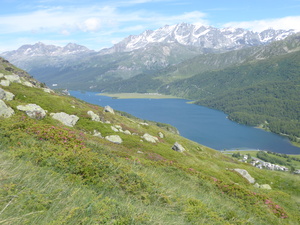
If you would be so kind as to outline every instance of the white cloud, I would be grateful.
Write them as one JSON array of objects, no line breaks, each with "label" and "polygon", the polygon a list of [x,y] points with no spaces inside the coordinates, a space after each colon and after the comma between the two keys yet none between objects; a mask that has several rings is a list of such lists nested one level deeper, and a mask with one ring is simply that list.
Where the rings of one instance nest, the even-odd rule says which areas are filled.
[{"label": "white cloud", "polygon": [[[53,33],[65,35],[70,35],[75,32],[77,33],[81,31],[86,32],[98,32],[111,33],[115,32],[120,33],[120,31],[131,30],[142,32],[142,29],[156,29],[167,24],[170,25],[182,22],[192,23],[196,22],[201,23],[208,23],[203,19],[206,15],[204,13],[197,11],[171,16],[150,12],[146,10],[141,10],[133,11],[131,10],[122,12],[117,8],[110,6],[105,6],[101,7],[97,6],[91,6],[80,8],[70,7],[55,7],[38,10],[27,13],[12,15],[6,15],[0,16],[0,34],[24,33],[25,32],[39,34]],[[130,2],[135,3],[150,2],[148,0],[132,1]]]},{"label": "white cloud", "polygon": [[89,31],[94,32],[96,31],[101,27],[101,23],[100,19],[96,18],[88,18],[90,19],[86,19],[83,23],[79,24],[79,28],[85,32],[91,32]]},{"label": "white cloud", "polygon": [[291,17],[278,18],[274,19],[258,20],[252,21],[232,22],[224,24],[224,27],[236,27],[243,28],[255,31],[262,31],[270,28],[277,29],[282,29],[286,30],[291,29],[295,29],[296,31],[300,31],[300,16],[289,16]]}]

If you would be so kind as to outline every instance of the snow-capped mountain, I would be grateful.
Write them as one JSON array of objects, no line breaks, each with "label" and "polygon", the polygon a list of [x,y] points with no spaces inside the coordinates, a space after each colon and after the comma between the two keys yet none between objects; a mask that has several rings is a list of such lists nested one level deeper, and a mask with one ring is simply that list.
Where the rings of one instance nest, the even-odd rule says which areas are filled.
[{"label": "snow-capped mountain", "polygon": [[239,28],[226,28],[220,29],[208,26],[181,23],[176,25],[171,26],[167,25],[154,31],[148,30],[138,35],[131,35],[109,49],[102,50],[102,53],[127,52],[143,48],[149,44],[154,43],[177,43],[188,46],[193,46],[205,49],[214,50],[229,50],[240,49],[244,47],[254,46],[269,43],[276,40],[281,40],[294,33],[294,30],[277,30],[269,29],[262,32],[255,32]]},{"label": "snow-capped mountain", "polygon": [[70,43],[63,47],[52,45],[47,45],[43,43],[39,42],[33,45],[24,45],[17,49],[18,50],[8,51],[1,54],[2,56],[10,59],[11,60],[15,58],[25,57],[44,56],[58,56],[71,55],[75,55],[81,53],[86,53],[95,52],[87,48],[78,44]]},{"label": "snow-capped mountain", "polygon": [[[41,81],[50,84],[56,83],[67,88],[84,89],[94,88],[100,90],[107,90],[108,86],[112,88],[119,87],[113,91],[126,87],[133,87],[136,82],[138,87],[143,87],[142,83],[152,82],[151,76],[157,73],[163,74],[162,69],[170,71],[160,79],[154,79],[153,86],[149,85],[147,91],[150,91],[164,80],[169,81],[189,73],[191,76],[204,70],[223,68],[230,65],[243,62],[249,58],[254,59],[268,58],[271,54],[267,51],[263,54],[256,48],[244,48],[254,46],[266,47],[274,41],[279,41],[296,32],[292,30],[277,30],[269,29],[262,32],[255,32],[239,28],[226,28],[220,29],[212,27],[182,23],[177,25],[165,26],[154,31],[148,30],[138,35],[132,35],[110,48],[97,52],[76,44],[69,44],[64,47],[44,44],[40,42],[33,45],[24,45],[16,50],[0,54],[15,65],[25,70]],[[286,52],[285,48],[272,47],[270,51],[282,54]],[[217,53],[225,53],[231,50],[242,50],[246,52],[235,51],[228,55],[219,57]],[[195,60],[194,64],[190,68],[187,60]],[[182,72],[178,72],[181,67],[187,68]],[[125,83],[132,78],[134,82]],[[178,63],[183,63],[176,69]],[[204,58],[199,57],[199,62],[197,56],[203,56]],[[135,91],[146,91],[140,89]],[[145,76],[138,76],[145,73]]]}]

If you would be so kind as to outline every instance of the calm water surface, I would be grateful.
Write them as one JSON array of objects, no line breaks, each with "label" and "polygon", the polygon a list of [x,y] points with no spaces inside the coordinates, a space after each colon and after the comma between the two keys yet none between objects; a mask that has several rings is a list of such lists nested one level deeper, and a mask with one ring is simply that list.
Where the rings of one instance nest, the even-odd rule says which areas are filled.
[{"label": "calm water surface", "polygon": [[288,139],[275,134],[251,127],[238,124],[225,118],[227,115],[222,112],[193,104],[187,104],[187,100],[181,99],[114,99],[110,97],[100,96],[93,92],[88,92],[70,91],[71,95],[90,103],[102,106],[109,105],[114,109],[126,112],[142,119],[171,124],[177,128],[182,136],[204,145],[218,150],[231,149],[250,149],[269,150],[274,152],[290,154],[300,154],[300,148],[291,145]]}]

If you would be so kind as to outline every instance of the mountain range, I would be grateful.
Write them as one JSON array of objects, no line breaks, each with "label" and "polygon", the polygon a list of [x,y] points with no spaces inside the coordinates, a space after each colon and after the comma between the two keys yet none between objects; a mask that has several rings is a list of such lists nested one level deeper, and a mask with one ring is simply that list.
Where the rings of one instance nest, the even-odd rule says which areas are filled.
[{"label": "mountain range", "polygon": [[220,29],[209,26],[198,25],[183,23],[171,26],[167,25],[159,29],[152,31],[153,30],[148,30],[139,35],[132,35],[110,48],[106,50],[102,50],[101,52],[109,53],[118,52],[127,52],[136,50],[142,48],[144,48],[150,44],[155,43],[162,43],[166,44],[173,43],[177,43],[186,46],[191,46],[196,47],[208,52],[233,50],[251,46],[255,46],[272,42],[277,40],[281,40],[295,32],[292,30],[278,30],[270,29],[260,32],[255,32],[239,28],[224,28]]},{"label": "mountain range", "polygon": [[189,60],[198,55],[206,55],[210,53],[222,53],[234,50],[242,49],[254,46],[262,46],[277,40],[281,40],[295,33],[293,30],[277,30],[269,29],[262,32],[254,32],[239,28],[226,28],[220,29],[212,27],[182,23],[171,26],[165,26],[159,29],[152,31],[148,30],[138,35],[132,35],[108,49],[103,49],[97,52],[80,45],[70,43],[64,47],[43,44],[39,43],[32,45],[25,45],[16,50],[2,53],[1,55],[19,67],[25,70],[40,80],[50,85],[53,83],[59,84],[60,87],[82,89],[98,91],[104,90],[107,86],[111,87],[113,83],[128,79],[142,73],[152,73],[176,64]]}]

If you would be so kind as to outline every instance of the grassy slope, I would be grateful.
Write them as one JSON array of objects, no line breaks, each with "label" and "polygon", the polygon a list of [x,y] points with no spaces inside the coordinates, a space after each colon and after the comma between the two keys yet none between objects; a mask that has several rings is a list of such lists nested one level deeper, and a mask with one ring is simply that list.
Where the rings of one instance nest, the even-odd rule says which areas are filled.
[{"label": "grassy slope", "polygon": [[[299,209],[300,199],[299,176],[278,172],[260,170],[239,162],[218,152],[188,140],[168,131],[168,127],[149,122],[149,126],[143,126],[138,119],[117,112],[115,115],[103,112],[103,108],[69,97],[46,93],[38,88],[29,88],[17,83],[2,88],[15,94],[15,99],[5,103],[15,109],[16,114],[10,118],[0,120],[0,171],[1,175],[0,186],[0,224],[167,224],[296,224],[300,222]],[[25,113],[16,110],[16,105],[35,102],[50,113],[63,111],[81,117],[74,128],[64,126],[49,116],[41,120],[29,119]],[[256,189],[243,178],[230,169],[244,168],[261,184],[270,184],[273,190]],[[114,134],[120,135],[125,142],[118,145],[92,135],[93,130],[99,130],[103,136]],[[157,136],[160,131],[166,136],[155,144],[142,141],[140,136],[146,133]],[[112,124],[91,121],[87,113],[88,109],[93,111]],[[110,125],[119,125],[139,135],[127,135],[112,131]],[[176,140],[188,150],[183,153],[174,152],[171,148]]]}]

